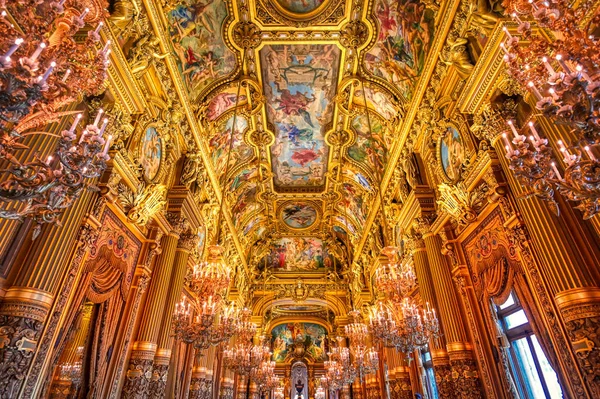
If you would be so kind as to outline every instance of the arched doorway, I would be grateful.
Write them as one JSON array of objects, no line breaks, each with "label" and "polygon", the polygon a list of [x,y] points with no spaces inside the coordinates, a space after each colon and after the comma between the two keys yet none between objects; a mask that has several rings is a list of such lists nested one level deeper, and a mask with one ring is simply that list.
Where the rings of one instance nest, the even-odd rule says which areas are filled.
[{"label": "arched doorway", "polygon": [[291,372],[291,389],[290,398],[295,399],[308,399],[308,373],[306,364],[300,361],[298,361],[292,365]]}]

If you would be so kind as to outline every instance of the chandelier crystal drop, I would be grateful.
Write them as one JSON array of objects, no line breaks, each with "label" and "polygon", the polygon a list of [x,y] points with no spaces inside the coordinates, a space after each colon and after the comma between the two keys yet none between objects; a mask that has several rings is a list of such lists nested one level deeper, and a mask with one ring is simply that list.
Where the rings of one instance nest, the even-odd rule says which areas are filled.
[{"label": "chandelier crystal drop", "polygon": [[[531,188],[535,195],[547,201],[554,213],[560,213],[554,196],[556,190],[569,200],[578,202],[577,208],[584,213],[584,218],[588,219],[600,212],[600,163],[598,159],[600,140],[600,125],[597,111],[600,106],[600,61],[597,38],[589,32],[590,25],[583,26],[579,23],[590,11],[589,6],[594,2],[584,2],[582,7],[574,8],[563,2],[510,0],[505,3],[507,11],[518,25],[517,31],[520,36],[513,36],[505,26],[504,31],[507,38],[501,47],[505,54],[504,59],[512,75],[534,95],[537,109],[557,123],[568,127],[575,140],[568,139],[558,140],[555,147],[563,158],[565,169],[562,176],[553,158],[553,152],[548,140],[539,134],[534,121],[530,121],[527,128],[519,131],[512,120],[508,120],[507,132],[502,135],[511,168],[520,182]],[[552,32],[558,39],[550,42],[532,30],[534,25]],[[520,45],[520,38],[527,42],[526,48]]]}]

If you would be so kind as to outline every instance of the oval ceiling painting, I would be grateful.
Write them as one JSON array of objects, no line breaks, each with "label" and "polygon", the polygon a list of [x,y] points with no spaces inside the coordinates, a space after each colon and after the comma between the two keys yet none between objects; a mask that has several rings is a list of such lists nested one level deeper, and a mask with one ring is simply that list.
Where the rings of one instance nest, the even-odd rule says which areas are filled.
[{"label": "oval ceiling painting", "polygon": [[324,0],[276,0],[279,6],[289,13],[296,14],[303,16],[311,14],[321,6],[324,2]]},{"label": "oval ceiling painting", "polygon": [[317,218],[317,210],[311,205],[304,203],[292,202],[283,206],[281,212],[281,218],[286,225],[294,229],[305,229],[313,225]]}]

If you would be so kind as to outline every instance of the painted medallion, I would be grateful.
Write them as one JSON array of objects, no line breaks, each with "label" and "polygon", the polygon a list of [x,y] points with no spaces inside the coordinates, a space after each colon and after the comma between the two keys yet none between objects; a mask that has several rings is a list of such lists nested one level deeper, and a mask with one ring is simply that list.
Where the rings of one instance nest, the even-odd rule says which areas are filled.
[{"label": "painted medallion", "polygon": [[440,158],[443,169],[448,178],[454,181],[459,179],[463,163],[465,159],[464,149],[461,137],[458,131],[452,127],[448,127],[444,135],[441,140],[440,149]]},{"label": "painted medallion", "polygon": [[159,171],[162,159],[162,142],[155,127],[150,126],[146,130],[142,139],[140,155],[139,161],[142,166],[144,177],[148,180],[153,180]]},{"label": "painted medallion", "polygon": [[285,205],[281,211],[281,218],[286,225],[295,229],[304,229],[313,225],[317,218],[317,211],[312,205],[294,202]]},{"label": "painted medallion", "polygon": [[308,14],[314,11],[320,7],[324,2],[323,0],[276,0],[279,5],[285,10],[295,14],[299,14],[301,15]]}]

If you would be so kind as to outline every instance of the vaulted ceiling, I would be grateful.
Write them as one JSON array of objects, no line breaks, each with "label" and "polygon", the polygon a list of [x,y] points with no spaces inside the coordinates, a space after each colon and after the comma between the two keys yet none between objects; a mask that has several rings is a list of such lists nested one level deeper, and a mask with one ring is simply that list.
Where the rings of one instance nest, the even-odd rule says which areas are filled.
[{"label": "vaulted ceiling", "polygon": [[390,165],[391,154],[406,106],[411,100],[415,86],[423,70],[434,35],[434,10],[417,0],[344,1],[340,0],[205,0],[186,0],[169,4],[166,8],[166,21],[181,76],[203,131],[202,151],[226,198],[231,224],[248,260],[272,266],[281,271],[316,271],[333,262],[351,262],[353,251],[369,228],[378,209],[378,190],[382,176]]}]

